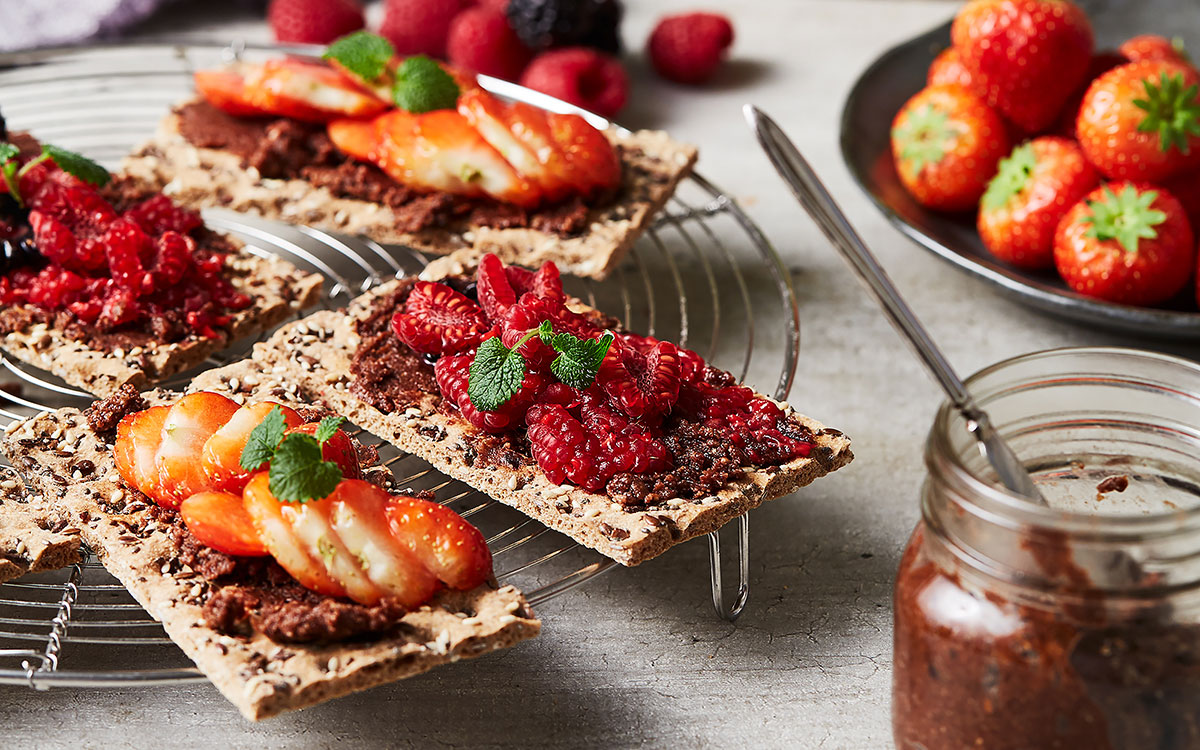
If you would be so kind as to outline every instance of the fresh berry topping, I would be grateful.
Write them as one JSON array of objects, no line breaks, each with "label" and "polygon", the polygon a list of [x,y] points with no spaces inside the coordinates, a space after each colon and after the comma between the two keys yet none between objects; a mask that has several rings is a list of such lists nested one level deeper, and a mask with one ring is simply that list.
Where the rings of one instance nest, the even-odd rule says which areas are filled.
[{"label": "fresh berry topping", "polygon": [[809,436],[787,420],[782,410],[772,402],[758,396],[748,387],[737,385],[721,387],[702,382],[682,386],[677,408],[685,415],[725,435],[755,463],[778,464],[809,455],[813,446]]},{"label": "fresh berry topping", "polygon": [[[353,441],[343,430],[338,429],[327,438],[321,442],[321,460],[338,464],[344,479],[362,479],[362,472],[359,464],[357,452]],[[286,434],[304,434],[316,437],[321,427],[320,423],[313,422],[301,425],[288,430]]]},{"label": "fresh berry topping", "polygon": [[[567,309],[563,297],[545,297],[530,292],[521,296],[516,304],[508,310],[499,326],[501,339],[505,346],[511,348],[529,331],[538,327],[544,321],[550,321],[556,333],[569,333],[579,338],[594,338],[601,332],[584,317]],[[537,336],[523,343],[518,351],[525,359],[531,369],[545,372],[557,353]]]},{"label": "fresh berry topping", "polygon": [[603,362],[596,380],[597,386],[605,393],[616,408],[632,418],[652,418],[667,413],[678,399],[680,386],[680,356],[675,346],[668,342],[626,335],[614,342]]},{"label": "fresh berry topping", "polygon": [[491,329],[479,306],[462,294],[443,284],[420,281],[415,284],[406,301],[404,311],[396,314],[392,321],[393,330],[400,339],[417,353],[443,355],[465,351],[478,345]]},{"label": "fresh berry topping", "polygon": [[277,41],[282,42],[317,44],[327,44],[342,36],[364,27],[365,19],[362,9],[355,0],[271,0],[268,10],[267,19]]},{"label": "fresh berry topping", "polygon": [[393,94],[395,102],[400,108],[413,113],[421,113],[441,109],[454,109],[460,93],[460,88],[451,75],[433,59],[423,55],[416,55],[406,59],[396,70]]},{"label": "fresh berry topping", "polygon": [[459,590],[471,590],[483,584],[492,574],[492,557],[482,533],[452,510],[434,502],[406,496],[388,497],[385,512],[392,537],[405,546],[422,567],[450,587]]},{"label": "fresh berry topping", "polygon": [[156,500],[168,507],[177,508],[180,502],[194,494],[209,489],[209,481],[201,460],[205,443],[240,409],[237,404],[223,395],[202,391],[186,395],[172,406],[162,425],[162,437],[155,456],[162,493]]},{"label": "fresh berry topping", "polygon": [[711,79],[716,72],[733,40],[734,35],[732,25],[725,16],[711,13],[692,13],[666,17],[659,22],[649,38],[648,53],[651,61],[658,73],[669,80],[686,84],[699,84]]},{"label": "fresh berry topping", "polygon": [[563,297],[561,278],[557,267],[551,262],[547,262],[536,273],[518,266],[505,266],[496,255],[488,253],[481,261],[477,273],[477,291],[478,301],[489,321],[494,323],[502,320],[509,309],[527,292],[536,296],[554,299]]},{"label": "fresh berry topping", "polygon": [[546,52],[535,58],[525,70],[520,80],[521,84],[607,117],[615,116],[627,102],[629,88],[628,77],[617,59],[591,49],[575,47]]},{"label": "fresh berry topping", "polygon": [[466,353],[439,358],[435,366],[435,374],[440,393],[448,400],[457,406],[465,418],[474,426],[488,432],[499,433],[519,428],[527,411],[552,380],[543,374],[529,370],[515,395],[494,411],[486,411],[476,408],[468,396],[468,376],[474,353]]},{"label": "fresh berry topping", "polygon": [[507,5],[507,17],[513,28],[526,45],[537,50],[573,46],[589,47],[614,54],[620,53],[619,27],[624,9],[618,0],[510,0]]},{"label": "fresh berry topping", "polygon": [[279,416],[286,427],[299,427],[303,421],[293,409],[267,401],[242,406],[206,441],[201,452],[200,461],[210,488],[241,494],[252,473],[242,465],[242,456],[254,431],[275,409],[279,409]]},{"label": "fresh berry topping", "polygon": [[532,53],[511,28],[503,12],[487,7],[476,7],[464,11],[456,16],[450,26],[446,44],[448,58],[453,65],[472,71],[512,81],[517,80],[532,58]]},{"label": "fresh berry topping", "polygon": [[160,405],[125,416],[118,424],[113,454],[117,471],[126,484],[142,493],[157,503],[164,504],[169,502],[163,487],[156,461],[156,455],[162,440],[162,429],[171,406]]},{"label": "fresh berry topping", "polygon": [[202,543],[228,555],[241,556],[265,556],[269,554],[264,546],[252,519],[245,509],[242,495],[219,491],[204,491],[193,495],[182,502],[179,511],[189,532]]},{"label": "fresh berry topping", "polygon": [[447,38],[452,21],[463,9],[464,3],[460,0],[386,0],[380,35],[391,41],[399,55],[423,54],[439,58],[446,58]]},{"label": "fresh berry topping", "polygon": [[125,212],[125,217],[137,224],[144,231],[152,235],[161,234],[168,231],[187,234],[203,226],[203,222],[198,212],[177,205],[166,195],[158,194],[132,207]]},{"label": "fresh berry topping", "polygon": [[949,47],[939,54],[930,65],[927,74],[927,85],[932,86],[943,84],[956,84],[969,89],[972,85],[971,72],[964,66],[957,50],[953,47]]}]

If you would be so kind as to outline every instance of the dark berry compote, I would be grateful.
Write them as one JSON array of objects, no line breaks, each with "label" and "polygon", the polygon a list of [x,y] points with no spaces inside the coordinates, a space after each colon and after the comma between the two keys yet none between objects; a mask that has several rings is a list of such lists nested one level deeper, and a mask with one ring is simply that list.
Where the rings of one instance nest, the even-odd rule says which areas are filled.
[{"label": "dark berry compote", "polygon": [[[502,263],[491,254],[482,260],[475,281],[449,279],[447,283],[413,282],[391,319],[392,334],[433,366],[436,383],[445,403],[483,432],[506,436],[552,480],[607,494],[627,507],[651,506],[675,498],[694,499],[711,495],[748,467],[777,466],[812,453],[814,434],[773,402],[738,384],[731,374],[710,366],[696,353],[647,336],[615,331],[616,323],[598,314],[584,315],[569,308],[556,268],[549,263],[536,273]],[[491,363],[516,368],[474,390],[471,385]],[[483,401],[484,385],[500,382],[509,379],[501,399]],[[596,353],[593,369],[577,362],[562,370],[556,359],[586,360],[589,350]],[[582,343],[610,339],[607,350]],[[553,335],[535,335],[548,322]],[[521,367],[509,360],[508,353],[517,354]]]},{"label": "dark berry compote", "polygon": [[105,334],[129,331],[143,333],[162,343],[194,336],[212,338],[231,322],[230,313],[251,306],[250,298],[235,290],[225,275],[226,254],[235,249],[227,240],[205,229],[198,213],[177,206],[165,195],[138,190],[131,182],[119,178],[98,180],[92,185],[66,171],[28,146],[9,165],[9,180],[0,184],[0,308],[33,307],[47,323]]}]

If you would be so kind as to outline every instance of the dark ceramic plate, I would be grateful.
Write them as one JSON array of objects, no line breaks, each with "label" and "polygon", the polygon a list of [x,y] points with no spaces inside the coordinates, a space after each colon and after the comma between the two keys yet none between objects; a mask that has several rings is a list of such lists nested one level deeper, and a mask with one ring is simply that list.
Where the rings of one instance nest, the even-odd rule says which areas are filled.
[{"label": "dark ceramic plate", "polygon": [[[1001,263],[988,253],[976,232],[973,216],[944,214],[927,210],[910,197],[899,182],[892,163],[888,133],[893,117],[905,101],[924,86],[927,68],[937,53],[949,45],[949,23],[890,49],[867,68],[853,88],[844,107],[841,129],[842,155],[856,181],[894,225],[919,244],[965,272],[981,278],[1018,301],[1054,315],[1126,333],[1200,341],[1200,320],[1191,285],[1176,299],[1161,308],[1130,307],[1091,299],[1071,292],[1053,271],[1030,272]],[[1097,48],[1115,47],[1122,39],[1144,31],[1186,36],[1191,50],[1200,46],[1200,4],[1195,0],[1109,0],[1087,4],[1097,36]]]}]

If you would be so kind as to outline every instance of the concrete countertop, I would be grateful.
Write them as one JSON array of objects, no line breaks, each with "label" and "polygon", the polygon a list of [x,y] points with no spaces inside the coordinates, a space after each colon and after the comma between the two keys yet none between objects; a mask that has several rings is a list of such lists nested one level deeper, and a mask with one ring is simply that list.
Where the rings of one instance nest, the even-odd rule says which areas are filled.
[{"label": "concrete countertop", "polygon": [[[957,368],[966,373],[1012,355],[1064,345],[1141,343],[1062,323],[1020,307],[935,259],[893,230],[853,184],[837,150],[837,127],[844,98],[856,76],[885,48],[949,18],[956,4],[913,0],[754,0],[721,8],[736,21],[735,61],[712,88],[692,91],[658,82],[636,58],[634,102],[621,121],[631,127],[661,127],[700,146],[702,173],[738,198],[775,244],[793,274],[802,320],[801,366],[790,400],[797,408],[852,436],[857,459],[851,466],[789,498],[769,504],[751,514],[752,595],[736,626],[717,620],[709,602],[706,544],[694,541],[636,569],[612,572],[542,606],[543,636],[511,650],[255,725],[245,722],[212,686],[36,693],[24,688],[0,687],[0,737],[6,747],[442,747],[556,747],[628,746],[858,748],[890,748],[891,582],[905,540],[917,518],[923,441],[940,394],[839,258],[785,192],[743,123],[740,104],[752,100],[776,118],[795,138]],[[228,19],[240,6],[216,4],[179,20],[156,18],[142,35],[175,34],[184,25],[197,38],[267,40],[265,26]],[[629,0],[625,39],[644,40],[658,14],[695,7],[695,0]],[[782,347],[766,333],[782,321],[760,321],[760,347]],[[760,388],[774,386],[771,372],[751,375]]]}]

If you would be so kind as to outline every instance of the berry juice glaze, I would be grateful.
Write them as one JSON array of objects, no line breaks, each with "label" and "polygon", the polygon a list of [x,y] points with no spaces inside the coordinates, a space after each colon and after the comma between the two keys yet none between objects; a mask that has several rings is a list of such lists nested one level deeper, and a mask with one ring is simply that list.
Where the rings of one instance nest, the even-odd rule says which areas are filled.
[{"label": "berry juice glaze", "polygon": [[895,745],[902,750],[1077,750],[1183,750],[1200,747],[1200,450],[1200,367],[1180,359],[1122,349],[1072,349],[1029,355],[994,366],[970,379],[971,390],[1033,472],[1050,507],[1037,506],[995,487],[969,433],[950,407],[940,410],[925,452],[929,475],[922,494],[922,517],[901,559],[894,595],[894,660],[892,705]]},{"label": "berry juice glaze", "polygon": [[568,332],[580,338],[596,338],[619,325],[599,313],[587,315],[570,310],[554,265],[548,264],[536,273],[503,265],[491,255],[480,266],[478,280],[449,279],[444,283],[414,282],[394,297],[382,301],[374,317],[359,326],[363,342],[352,369],[355,391],[382,410],[402,405],[404,389],[391,374],[383,377],[366,360],[418,371],[404,376],[414,386],[432,359],[434,380],[445,404],[504,447],[491,453],[501,462],[534,461],[551,481],[606,493],[628,507],[645,507],[673,498],[699,498],[713,493],[748,466],[771,467],[811,454],[815,447],[812,433],[770,401],[737,384],[731,374],[707,365],[698,354],[652,338],[624,332],[617,333],[592,386],[581,390],[560,383],[548,367],[556,354],[535,336],[519,348],[528,368],[518,393],[494,411],[479,411],[467,396],[469,370],[478,344],[496,335],[510,348],[528,331],[549,319],[557,333]]},{"label": "berry juice glaze", "polygon": [[75,330],[82,335],[100,333],[97,342],[119,342],[125,332],[147,334],[153,341],[170,342],[191,336],[214,337],[230,322],[229,313],[249,307],[251,298],[235,290],[226,277],[225,255],[235,249],[223,238],[206,230],[198,213],[178,207],[165,195],[144,191],[119,177],[101,189],[74,178],[47,161],[30,169],[19,181],[25,206],[20,208],[7,192],[0,193],[0,241],[22,253],[0,256],[0,306],[7,310],[21,305],[20,320],[9,321],[15,329],[41,315],[41,321]]}]

